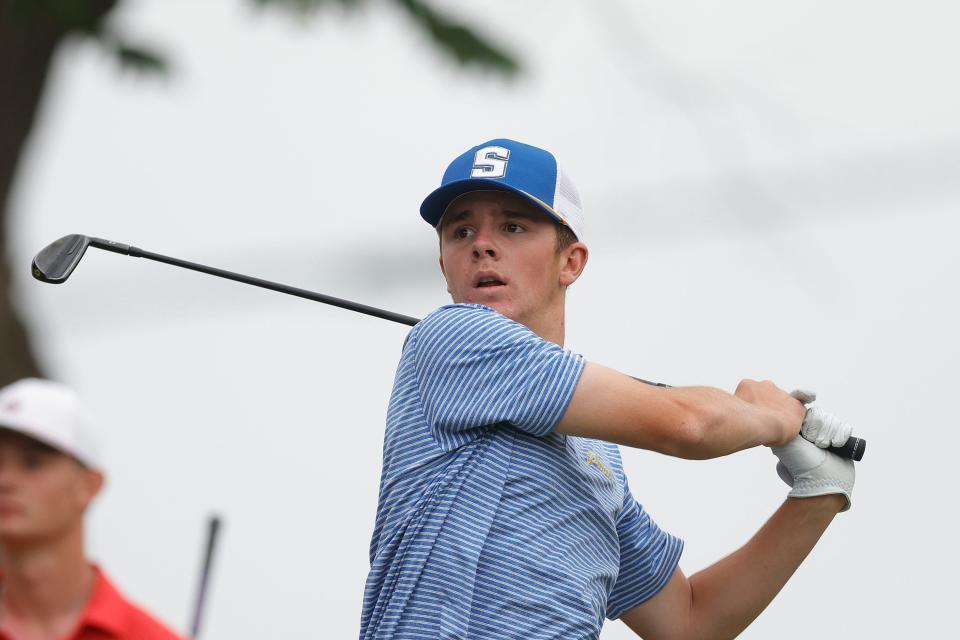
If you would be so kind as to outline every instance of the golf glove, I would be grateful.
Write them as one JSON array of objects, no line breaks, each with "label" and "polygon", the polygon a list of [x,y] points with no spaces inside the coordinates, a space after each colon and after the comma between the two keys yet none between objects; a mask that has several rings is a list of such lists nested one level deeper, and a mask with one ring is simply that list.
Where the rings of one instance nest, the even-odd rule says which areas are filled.
[{"label": "golf glove", "polygon": [[776,468],[779,476],[791,489],[788,496],[802,498],[833,494],[843,494],[846,498],[846,504],[841,511],[850,509],[855,476],[854,462],[817,447],[802,436],[798,436],[785,445],[771,448],[779,460]]},{"label": "golf glove", "polygon": [[[850,424],[827,412],[818,407],[808,407],[801,429],[801,435],[821,448],[826,448],[831,446],[840,447],[844,445],[852,434],[853,429]],[[809,404],[816,400],[816,393],[808,390],[793,390],[790,395],[805,405]]]}]

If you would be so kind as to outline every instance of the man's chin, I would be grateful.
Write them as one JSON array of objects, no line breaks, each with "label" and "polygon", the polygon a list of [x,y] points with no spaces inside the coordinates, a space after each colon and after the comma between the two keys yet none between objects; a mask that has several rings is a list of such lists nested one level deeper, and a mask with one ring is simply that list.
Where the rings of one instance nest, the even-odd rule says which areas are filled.
[{"label": "man's chin", "polygon": [[474,295],[469,295],[460,300],[454,298],[454,302],[461,304],[477,304],[489,307],[510,318],[512,307],[507,300],[500,299],[496,296],[482,295],[478,296]]},{"label": "man's chin", "polygon": [[18,526],[5,526],[0,528],[0,546],[9,550],[19,550],[33,547],[36,541],[40,537],[35,532],[26,527]]},{"label": "man's chin", "polygon": [[516,320],[515,314],[515,310],[513,306],[504,301],[480,301],[475,304],[481,304],[491,308],[508,318]]}]

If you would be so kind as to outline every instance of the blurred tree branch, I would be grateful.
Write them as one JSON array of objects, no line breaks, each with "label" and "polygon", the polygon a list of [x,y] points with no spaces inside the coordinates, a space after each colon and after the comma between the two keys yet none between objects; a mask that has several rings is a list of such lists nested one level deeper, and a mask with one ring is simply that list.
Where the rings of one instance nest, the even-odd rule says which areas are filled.
[{"label": "blurred tree branch", "polygon": [[0,325],[0,386],[22,377],[39,375],[40,368],[30,346],[27,330],[11,299],[11,267],[6,249],[10,193],[18,164],[33,126],[54,52],[67,35],[76,31],[93,32],[116,4],[116,0],[0,0],[0,208]]},{"label": "blurred tree branch", "polygon": [[[167,64],[163,55],[141,44],[129,41],[108,26],[110,14],[123,4],[121,0],[0,0],[0,387],[22,377],[41,375],[41,368],[30,344],[28,331],[11,298],[12,269],[7,253],[7,233],[10,217],[10,196],[16,173],[34,125],[55,51],[71,36],[81,36],[94,39],[124,67],[147,73],[166,72]],[[475,32],[473,28],[438,11],[423,0],[379,0],[393,3],[403,10],[440,51],[461,65],[490,70],[505,77],[513,77],[520,68],[513,56]],[[245,0],[264,7],[275,7],[305,17],[331,5],[354,12],[370,4],[370,0]]]},{"label": "blurred tree branch", "polygon": [[[436,45],[439,50],[464,66],[473,66],[493,71],[507,77],[513,77],[520,69],[514,56],[482,37],[472,28],[444,14],[422,0],[388,0],[409,15],[415,25]],[[260,7],[279,7],[308,18],[322,7],[337,6],[345,10],[355,11],[363,8],[369,4],[369,0],[249,0]]]}]

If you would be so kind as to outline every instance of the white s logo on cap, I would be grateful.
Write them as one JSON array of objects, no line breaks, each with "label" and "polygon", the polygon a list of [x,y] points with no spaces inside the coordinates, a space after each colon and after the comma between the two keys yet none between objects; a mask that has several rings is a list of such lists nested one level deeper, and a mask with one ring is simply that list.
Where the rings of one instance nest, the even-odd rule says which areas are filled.
[{"label": "white s logo on cap", "polygon": [[481,149],[476,152],[475,159],[471,173],[471,177],[478,178],[503,178],[506,173],[510,150],[504,147],[496,146],[489,146]]}]

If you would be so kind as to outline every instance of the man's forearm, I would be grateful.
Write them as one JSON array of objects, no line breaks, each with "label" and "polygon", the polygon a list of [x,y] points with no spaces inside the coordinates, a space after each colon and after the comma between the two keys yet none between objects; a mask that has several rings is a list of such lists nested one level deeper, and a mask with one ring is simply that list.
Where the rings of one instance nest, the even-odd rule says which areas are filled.
[{"label": "man's forearm", "polygon": [[771,384],[743,380],[734,395],[709,387],[688,387],[666,388],[647,385],[602,365],[587,363],[569,406],[556,429],[558,433],[598,439],[627,446],[652,450],[684,458],[701,459],[717,457],[762,444],[783,444],[799,433],[805,410],[802,404]]},{"label": "man's forearm", "polygon": [[814,498],[796,499],[790,498],[782,505],[749,542],[729,556],[690,577],[691,599],[690,626],[693,638],[734,638],[760,614],[783,587],[812,549],[845,501],[843,495],[829,495]]},{"label": "man's forearm", "polygon": [[798,433],[803,414],[798,411],[796,431],[785,427],[783,416],[747,402],[736,396],[721,390],[708,387],[687,387],[668,390],[689,405],[690,412],[699,417],[696,421],[698,428],[695,438],[681,443],[681,447],[673,454],[684,458],[697,459],[714,458],[756,446],[778,444]]}]

